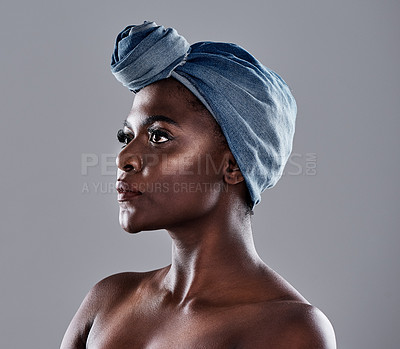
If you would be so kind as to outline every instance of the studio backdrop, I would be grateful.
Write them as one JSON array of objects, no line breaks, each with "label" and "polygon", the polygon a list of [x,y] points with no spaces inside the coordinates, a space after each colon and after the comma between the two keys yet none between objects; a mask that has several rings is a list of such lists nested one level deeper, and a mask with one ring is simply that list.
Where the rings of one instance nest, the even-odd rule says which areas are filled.
[{"label": "studio backdrop", "polygon": [[2,2],[0,6],[1,70],[1,110],[0,305],[0,348],[57,348],[70,321],[86,294],[95,283],[108,275],[124,271],[143,271],[162,267],[170,263],[171,243],[166,231],[143,232],[132,237],[119,227],[115,186],[116,174],[115,157],[120,147],[115,136],[132,105],[132,94],[114,79],[109,69],[115,35],[126,26],[149,20],[178,30],[190,43],[207,40],[237,43],[253,54],[265,65],[280,74],[290,86],[299,106],[293,150],[282,178],[274,188],[265,191],[252,219],[256,248],[262,259],[285,278],[329,317],[335,329],[339,348],[398,348],[400,315],[399,306],[400,281],[398,277],[399,255],[399,106],[399,27],[400,3],[396,1],[311,1],[168,1],[30,1]]}]

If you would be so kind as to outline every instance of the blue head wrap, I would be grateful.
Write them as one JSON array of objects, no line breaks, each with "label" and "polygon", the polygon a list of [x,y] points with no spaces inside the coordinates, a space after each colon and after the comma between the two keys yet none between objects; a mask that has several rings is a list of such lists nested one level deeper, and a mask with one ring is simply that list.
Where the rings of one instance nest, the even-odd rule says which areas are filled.
[{"label": "blue head wrap", "polygon": [[296,103],[288,87],[281,77],[263,65],[244,49],[235,44],[216,42],[199,42],[191,45],[171,27],[167,29],[152,22],[145,22],[140,25],[132,25],[127,27],[117,36],[111,64],[111,71],[120,82],[135,93],[144,87],[159,80],[172,77],[179,81],[195,95],[207,108],[219,124],[225,136],[231,151],[244,177],[254,207],[261,199],[260,194],[267,188],[273,187],[280,178],[291,151],[295,127]]}]

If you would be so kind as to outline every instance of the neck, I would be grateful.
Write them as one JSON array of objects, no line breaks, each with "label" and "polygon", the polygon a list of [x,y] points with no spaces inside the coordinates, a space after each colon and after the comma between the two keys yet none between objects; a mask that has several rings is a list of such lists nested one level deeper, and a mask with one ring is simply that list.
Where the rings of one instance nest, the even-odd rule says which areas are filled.
[{"label": "neck", "polygon": [[179,304],[186,304],[195,300],[212,301],[218,298],[228,299],[233,293],[238,294],[237,289],[249,287],[249,283],[257,279],[256,274],[260,272],[263,264],[255,249],[252,235],[251,224],[249,215],[243,216],[227,212],[226,207],[222,207],[204,220],[202,216],[201,223],[193,222],[168,231],[173,240],[172,255],[172,264],[164,280],[164,284],[173,299]]}]

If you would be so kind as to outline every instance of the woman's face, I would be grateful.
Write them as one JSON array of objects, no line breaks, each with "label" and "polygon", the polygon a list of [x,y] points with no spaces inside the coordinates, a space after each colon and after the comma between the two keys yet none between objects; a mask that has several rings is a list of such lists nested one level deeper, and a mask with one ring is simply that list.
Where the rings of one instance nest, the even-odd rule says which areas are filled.
[{"label": "woman's face", "polygon": [[199,220],[214,208],[223,192],[226,188],[222,173],[230,153],[229,148],[223,147],[215,135],[215,122],[212,116],[194,108],[188,101],[195,98],[186,88],[178,88],[180,83],[172,79],[167,79],[147,86],[136,94],[131,111],[128,116],[123,129],[119,131],[118,138],[126,143],[117,158],[118,172],[117,190],[120,207],[120,223],[124,230],[133,233],[143,230],[168,229],[193,221]]}]

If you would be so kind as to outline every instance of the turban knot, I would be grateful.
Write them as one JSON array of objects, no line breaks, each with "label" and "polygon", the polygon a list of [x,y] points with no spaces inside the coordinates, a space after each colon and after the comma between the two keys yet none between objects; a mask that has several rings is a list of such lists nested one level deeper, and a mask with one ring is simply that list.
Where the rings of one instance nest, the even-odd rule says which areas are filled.
[{"label": "turban knot", "polygon": [[125,28],[117,37],[114,52],[112,58],[111,70],[114,75],[123,85],[136,92],[153,82],[170,76],[171,72],[178,64],[183,64],[190,46],[184,37],[180,36],[175,29],[171,28],[166,29],[162,26],[158,26],[153,22],[146,22],[142,25],[132,25]]}]

